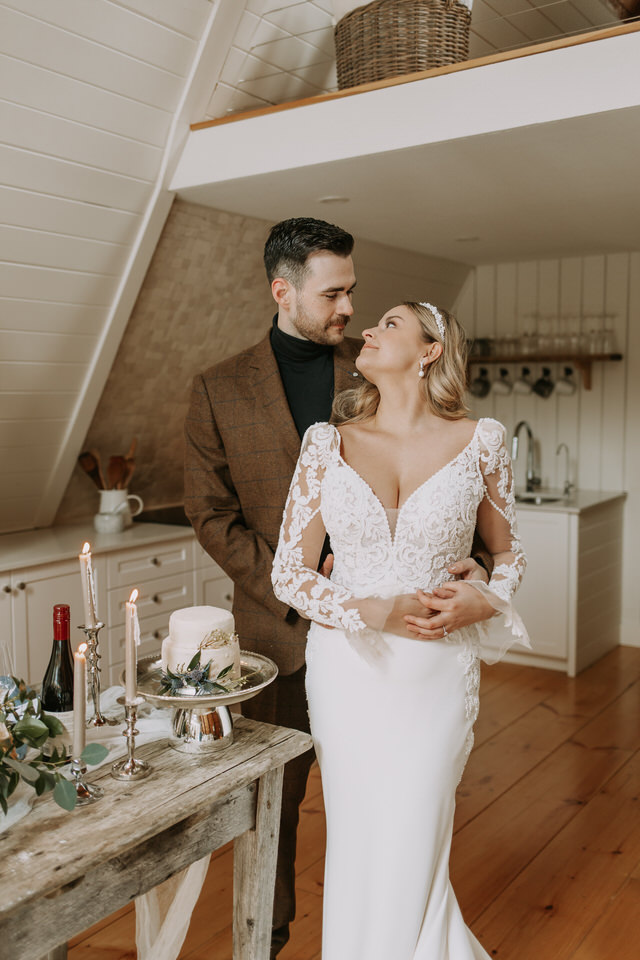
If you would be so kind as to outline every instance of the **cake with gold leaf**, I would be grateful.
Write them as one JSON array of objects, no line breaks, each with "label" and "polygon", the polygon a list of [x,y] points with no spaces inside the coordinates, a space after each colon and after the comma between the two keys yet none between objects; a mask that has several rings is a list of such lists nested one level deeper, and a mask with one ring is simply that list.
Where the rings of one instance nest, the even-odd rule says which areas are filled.
[{"label": "cake with gold leaf", "polygon": [[203,681],[213,683],[222,674],[225,681],[237,680],[241,677],[240,662],[240,649],[233,615],[227,610],[211,606],[195,606],[176,610],[171,614],[169,624],[169,636],[163,640],[161,657],[163,674],[181,676],[184,686],[200,687]]}]

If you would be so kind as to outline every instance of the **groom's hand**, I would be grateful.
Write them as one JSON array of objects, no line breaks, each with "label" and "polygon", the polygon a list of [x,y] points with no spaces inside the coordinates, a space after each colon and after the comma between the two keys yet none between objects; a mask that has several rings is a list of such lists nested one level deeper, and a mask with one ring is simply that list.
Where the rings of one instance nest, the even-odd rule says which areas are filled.
[{"label": "groom's hand", "polygon": [[466,626],[493,617],[496,611],[480,592],[469,584],[462,581],[452,581],[442,588],[438,588],[431,594],[427,594],[422,591],[417,591],[417,598],[424,608],[424,617],[405,616],[406,627],[412,635],[425,640],[442,640],[445,636],[444,628],[447,634]]},{"label": "groom's hand", "polygon": [[328,554],[320,568],[319,572],[322,576],[326,578],[330,578],[334,563],[334,558],[333,554]]},{"label": "groom's hand", "polygon": [[456,576],[456,579],[465,580],[482,580],[487,584],[489,580],[489,576],[486,569],[475,561],[472,557],[468,557],[449,566],[448,571]]}]

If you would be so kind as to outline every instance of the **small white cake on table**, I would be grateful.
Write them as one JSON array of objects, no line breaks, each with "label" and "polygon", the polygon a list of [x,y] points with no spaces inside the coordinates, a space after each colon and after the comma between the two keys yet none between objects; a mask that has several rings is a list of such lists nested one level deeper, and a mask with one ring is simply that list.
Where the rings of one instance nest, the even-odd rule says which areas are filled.
[{"label": "small white cake on table", "polygon": [[225,667],[232,667],[222,680],[240,679],[240,653],[238,637],[235,632],[235,623],[233,615],[225,609],[209,606],[194,606],[177,610],[171,614],[169,624],[169,636],[164,639],[162,645],[162,671],[169,669],[174,673],[185,673],[196,652],[200,651],[200,669],[205,668],[207,663],[211,663],[208,679],[213,682]]}]

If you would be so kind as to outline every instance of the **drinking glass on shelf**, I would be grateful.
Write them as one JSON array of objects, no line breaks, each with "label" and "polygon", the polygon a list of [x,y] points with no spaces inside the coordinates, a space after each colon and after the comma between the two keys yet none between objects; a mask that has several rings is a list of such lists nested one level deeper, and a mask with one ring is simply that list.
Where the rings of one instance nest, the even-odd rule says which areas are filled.
[{"label": "drinking glass on shelf", "polygon": [[526,355],[532,354],[535,349],[535,339],[533,334],[529,331],[523,331],[519,338],[518,345],[519,343],[519,353]]},{"label": "drinking glass on shelf", "polygon": [[615,331],[611,328],[608,327],[602,330],[602,352],[605,354],[610,354],[615,352]]},{"label": "drinking glass on shelf", "polygon": [[593,355],[597,355],[603,353],[603,334],[601,330],[594,328],[592,328],[589,333],[588,345],[588,352]]},{"label": "drinking glass on shelf", "polygon": [[547,317],[541,317],[538,322],[537,351],[543,354],[550,354],[553,350],[553,324],[551,319]]}]

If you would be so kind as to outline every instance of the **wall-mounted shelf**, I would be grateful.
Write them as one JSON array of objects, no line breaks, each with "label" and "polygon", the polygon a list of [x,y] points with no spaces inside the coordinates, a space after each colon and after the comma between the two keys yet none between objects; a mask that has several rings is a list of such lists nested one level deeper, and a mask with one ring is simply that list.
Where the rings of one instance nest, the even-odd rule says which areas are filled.
[{"label": "wall-mounted shelf", "polygon": [[590,391],[592,382],[592,363],[597,362],[622,361],[623,355],[619,353],[596,354],[546,353],[526,353],[526,354],[470,356],[468,360],[469,365],[515,365],[529,365],[539,363],[560,363],[573,365],[581,371],[584,388]]}]

